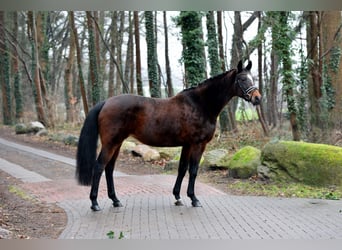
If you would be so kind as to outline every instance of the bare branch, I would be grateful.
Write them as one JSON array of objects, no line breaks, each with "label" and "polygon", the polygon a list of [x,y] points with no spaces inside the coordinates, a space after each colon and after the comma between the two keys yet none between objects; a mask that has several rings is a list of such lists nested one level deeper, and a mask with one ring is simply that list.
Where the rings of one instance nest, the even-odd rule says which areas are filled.
[{"label": "bare branch", "polygon": [[123,84],[124,89],[125,87],[125,92],[128,93],[129,93],[129,88],[123,77],[121,69],[116,60],[111,50],[106,42],[107,41],[105,41],[100,28],[97,21],[96,20],[93,16],[94,15],[90,15],[90,16],[93,20],[99,33],[100,37],[102,41],[109,53],[112,60],[116,67],[120,78]]}]

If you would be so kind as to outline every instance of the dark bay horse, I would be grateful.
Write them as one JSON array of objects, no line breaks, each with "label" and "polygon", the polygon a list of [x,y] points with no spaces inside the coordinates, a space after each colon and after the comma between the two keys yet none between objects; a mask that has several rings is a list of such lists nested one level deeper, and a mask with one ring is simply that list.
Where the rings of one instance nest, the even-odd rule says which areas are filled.
[{"label": "dark bay horse", "polygon": [[[254,85],[250,71],[252,64],[250,60],[244,69],[241,60],[236,68],[206,80],[198,86],[184,90],[175,96],[167,99],[150,98],[133,95],[121,95],[110,98],[103,102],[99,103],[89,112],[81,131],[77,151],[77,159],[76,176],[80,185],[91,185],[90,198],[92,204],[91,209],[95,211],[100,210],[97,200],[98,190],[101,174],[105,171],[108,195],[113,202],[114,207],[122,206],[116,195],[113,180],[113,170],[122,142],[130,135],[145,144],[153,146],[182,146],[177,178],[173,190],[177,205],[183,205],[180,196],[181,182],[189,168],[189,181],[186,195],[191,199],[193,207],[200,207],[201,204],[195,195],[194,188],[200,160],[207,143],[212,139],[216,127],[217,117],[223,108],[233,96],[238,96],[256,105],[260,104],[261,96],[258,90]],[[99,134],[102,147],[98,158],[96,153],[98,136]]]}]

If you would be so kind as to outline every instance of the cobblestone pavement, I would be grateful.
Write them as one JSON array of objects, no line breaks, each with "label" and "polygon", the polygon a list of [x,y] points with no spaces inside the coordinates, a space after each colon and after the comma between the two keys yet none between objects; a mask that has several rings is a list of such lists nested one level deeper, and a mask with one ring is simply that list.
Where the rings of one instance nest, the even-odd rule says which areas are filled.
[{"label": "cobblestone pavement", "polygon": [[186,205],[179,207],[175,206],[171,192],[176,176],[168,175],[149,175],[139,176],[116,173],[115,179],[116,191],[124,207],[114,209],[110,200],[106,197],[105,178],[101,179],[99,202],[103,210],[99,212],[90,211],[89,188],[78,186],[71,174],[74,170],[74,159],[63,157],[40,150],[39,151],[0,139],[0,149],[6,148],[7,155],[14,151],[20,151],[23,157],[35,157],[46,164],[54,166],[55,175],[49,174],[46,169],[35,168],[21,163],[19,159],[15,162],[8,162],[4,156],[0,154],[0,169],[22,180],[22,187],[40,199],[51,203],[55,202],[67,212],[68,220],[67,226],[60,236],[61,239],[108,239],[107,233],[114,231],[114,238],[121,236],[127,239],[342,239],[342,201],[330,201],[326,200],[275,198],[228,195],[208,185],[196,182],[196,191],[203,207],[194,209],[185,194],[187,181],[185,178],[182,189],[183,201]]}]

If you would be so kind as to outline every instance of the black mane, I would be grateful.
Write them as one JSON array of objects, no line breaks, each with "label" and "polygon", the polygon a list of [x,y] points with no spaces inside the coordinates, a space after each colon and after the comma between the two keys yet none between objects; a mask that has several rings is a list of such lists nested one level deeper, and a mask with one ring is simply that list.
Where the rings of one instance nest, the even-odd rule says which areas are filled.
[{"label": "black mane", "polygon": [[220,80],[226,76],[228,74],[237,69],[230,69],[232,70],[227,71],[212,77],[207,79],[203,81],[199,84],[196,86],[190,87],[185,89],[180,92],[180,93],[185,92],[198,88],[205,86],[209,84],[214,81]]}]

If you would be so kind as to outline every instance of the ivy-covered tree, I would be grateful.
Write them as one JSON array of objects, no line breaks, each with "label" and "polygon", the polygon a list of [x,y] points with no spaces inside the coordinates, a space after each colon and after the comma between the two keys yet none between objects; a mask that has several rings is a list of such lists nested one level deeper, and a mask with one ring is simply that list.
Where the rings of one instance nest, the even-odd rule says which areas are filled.
[{"label": "ivy-covered tree", "polygon": [[200,12],[192,11],[181,11],[179,16],[176,19],[176,24],[181,27],[181,32],[183,49],[182,54],[182,59],[184,63],[185,71],[185,77],[186,87],[191,87],[196,86],[206,78],[206,72],[204,46],[202,24],[202,15]]},{"label": "ivy-covered tree", "polygon": [[148,70],[148,74],[150,90],[151,97],[160,97],[161,95],[160,85],[158,79],[158,67],[157,58],[156,47],[154,29],[154,21],[153,12],[151,11],[146,11],[144,12],[145,18],[146,40],[147,46],[147,52]]},{"label": "ivy-covered tree", "polygon": [[[208,11],[206,15],[207,37],[207,42],[209,58],[210,68],[210,75],[213,76],[217,75],[222,72],[222,65],[220,61],[219,54],[219,50],[218,41],[215,22],[214,13],[213,11]],[[224,132],[228,131],[228,116],[227,111],[228,110],[224,109],[223,110],[220,114],[219,118],[220,126],[220,132]]]},{"label": "ivy-covered tree", "polygon": [[334,137],[336,137],[336,131],[342,131],[342,69],[341,65],[342,47],[342,17],[340,11],[324,11],[322,14],[322,33],[323,65],[322,99],[321,103],[324,107],[323,111],[328,113],[326,116],[326,123],[328,132],[324,142],[334,143]]},{"label": "ivy-covered tree", "polygon": [[[15,104],[15,117],[17,121],[20,121],[23,116],[23,97],[22,90],[20,73],[19,66],[19,59],[18,54],[16,51],[13,55],[12,60],[12,76]],[[14,11],[11,14],[13,22],[12,31],[14,40],[18,40],[18,12]]]},{"label": "ivy-covered tree", "polygon": [[287,103],[287,104],[292,132],[293,140],[300,141],[300,132],[297,119],[297,113],[296,102],[294,92],[296,86],[292,66],[292,48],[291,44],[293,40],[291,34],[293,31],[288,24],[290,20],[289,21],[290,12],[282,11],[278,12],[271,12],[267,13],[275,20],[275,25],[272,30],[273,34],[272,36],[273,38],[272,42],[279,57],[279,59],[282,64],[282,68],[281,73],[282,77],[283,89]]},{"label": "ivy-covered tree", "polygon": [[95,42],[95,30],[94,23],[92,18],[92,14],[90,11],[86,11],[87,21],[89,40],[88,40],[89,62],[90,71],[91,89],[92,105],[94,105],[98,102],[100,101],[100,88],[98,70],[96,51]]},{"label": "ivy-covered tree", "polygon": [[5,34],[5,13],[4,11],[0,11],[0,35],[1,39],[0,44],[0,81],[2,94],[3,112],[3,120],[4,124],[9,125],[12,123],[12,114],[11,93],[10,74],[9,57],[7,49],[7,43],[5,39],[6,35]]}]

